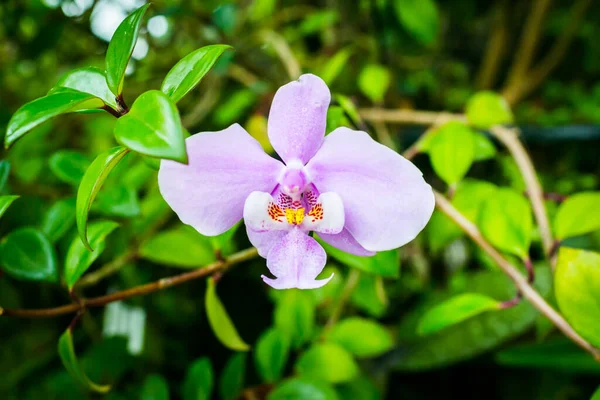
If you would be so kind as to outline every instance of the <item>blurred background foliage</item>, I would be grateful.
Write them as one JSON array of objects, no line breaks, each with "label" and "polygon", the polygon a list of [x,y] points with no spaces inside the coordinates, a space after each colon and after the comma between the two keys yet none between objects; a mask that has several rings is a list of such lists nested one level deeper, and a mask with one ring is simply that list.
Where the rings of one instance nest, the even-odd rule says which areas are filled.
[{"label": "blurred background foliage", "polygon": [[[563,338],[527,302],[506,310],[483,314],[424,337],[417,335],[418,319],[433,305],[456,294],[472,291],[504,301],[514,296],[514,287],[486,256],[437,212],[425,233],[399,251],[382,253],[371,259],[354,258],[329,248],[328,270],[337,272],[331,283],[318,291],[271,291],[258,279],[266,264],[259,258],[230,269],[218,282],[218,295],[250,352],[235,352],[223,347],[210,329],[204,307],[207,282],[199,281],[87,312],[74,332],[74,343],[86,373],[92,381],[113,384],[106,399],[260,399],[351,399],[589,399],[600,382],[600,365]],[[600,7],[590,0],[560,1],[393,0],[321,1],[250,0],[237,2],[155,0],[147,13],[127,74],[124,98],[130,103],[143,91],[159,88],[163,77],[179,59],[203,45],[222,43],[232,45],[201,84],[178,104],[184,127],[190,132],[218,130],[238,121],[270,151],[266,135],[266,119],[274,91],[302,71],[320,75],[335,94],[328,116],[328,130],[343,125],[363,127],[397,150],[407,149],[424,129],[362,120],[355,109],[382,106],[391,109],[461,112],[474,93],[486,89],[501,92],[511,106],[549,198],[547,205],[551,218],[564,197],[579,191],[598,191],[600,130]],[[105,248],[90,271],[111,270],[111,276],[89,278],[79,291],[91,298],[199,267],[250,246],[242,228],[217,239],[204,238],[180,223],[158,194],[154,167],[137,155],[130,155],[113,171],[91,210],[95,219],[113,219],[122,225],[107,237]],[[123,18],[145,2],[136,0],[3,0],[0,4],[0,125],[4,132],[11,115],[22,105],[45,94],[69,70],[90,65],[103,69],[107,43]],[[0,219],[0,238],[23,227],[36,227],[51,240],[55,264],[61,269],[70,246],[75,239],[74,198],[80,178],[96,155],[112,147],[115,118],[105,113],[61,117],[41,126],[0,155],[0,193],[21,195]],[[101,397],[87,392],[62,367],[55,345],[73,316],[50,319],[0,318],[0,393],[3,399],[80,399]],[[524,185],[511,157],[485,142],[480,158],[457,188],[452,176],[436,176],[426,155],[414,160],[434,187],[452,186],[467,205],[475,203],[483,179],[523,192]],[[69,303],[67,292],[57,284],[32,282],[7,273],[0,277],[0,305],[4,308],[41,308]],[[599,231],[566,240],[571,247],[600,251]],[[545,295],[552,293],[547,264],[539,263],[535,286]],[[532,259],[544,259],[539,237],[533,233]]]}]

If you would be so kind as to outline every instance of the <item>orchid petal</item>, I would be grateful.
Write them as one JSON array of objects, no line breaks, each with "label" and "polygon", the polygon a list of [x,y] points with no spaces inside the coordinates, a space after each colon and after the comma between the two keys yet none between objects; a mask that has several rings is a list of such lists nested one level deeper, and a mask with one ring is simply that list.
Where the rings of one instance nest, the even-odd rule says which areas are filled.
[{"label": "orchid petal", "polygon": [[242,218],[244,203],[250,193],[257,190],[267,192],[274,189],[278,177],[284,167],[282,163],[265,154],[259,143],[253,138],[237,123],[219,132],[207,132],[194,135],[185,140],[189,161],[188,165],[162,159],[158,177],[161,194],[183,222],[192,226],[202,234],[211,236],[220,234],[226,231]]},{"label": "orchid petal", "polygon": [[270,142],[283,161],[287,163],[292,160],[299,160],[304,164],[313,156],[322,144],[325,132],[327,111],[330,101],[330,93],[328,87],[322,79],[312,74],[307,74],[302,76],[297,80],[289,83],[281,87],[277,92],[273,100],[268,120],[268,134]]},{"label": "orchid petal", "polygon": [[327,234],[336,234],[342,231],[345,222],[345,218],[343,202],[338,194],[333,192],[328,192],[320,195],[317,199],[316,203],[305,217],[302,224],[302,228],[309,231],[314,231]]},{"label": "orchid petal", "polygon": [[266,259],[268,254],[272,247],[280,241],[283,237],[287,235],[288,231],[281,230],[277,230],[258,232],[246,227],[246,231],[250,242],[258,251],[258,254],[262,257]]},{"label": "orchid petal", "polygon": [[372,256],[376,254],[374,251],[370,251],[361,246],[347,229],[343,229],[340,233],[336,234],[329,234],[319,233],[319,237],[325,242],[338,249],[351,254],[359,256]]},{"label": "orchid petal", "polygon": [[246,200],[244,206],[243,216],[246,226],[253,231],[260,232],[274,230],[288,230],[292,227],[286,220],[285,212],[275,201],[269,193],[256,191],[250,194]]},{"label": "orchid petal", "polygon": [[423,179],[421,171],[409,161],[390,149],[374,141],[367,133],[342,127],[335,130],[327,136],[318,152],[306,166],[306,170],[317,188],[322,192],[331,191],[339,194],[344,204],[346,221],[345,227],[362,247],[370,251],[382,251],[397,248],[414,239],[429,221],[435,205],[432,189]]},{"label": "orchid petal", "polygon": [[315,279],[324,268],[326,261],[326,254],[323,248],[311,237],[298,228],[294,228],[274,245],[269,252],[267,258],[267,266],[276,279],[272,279],[265,276],[261,276],[264,282],[277,289],[287,289],[291,288],[310,289],[321,287],[327,283],[333,276],[333,274],[328,278],[320,280]]}]

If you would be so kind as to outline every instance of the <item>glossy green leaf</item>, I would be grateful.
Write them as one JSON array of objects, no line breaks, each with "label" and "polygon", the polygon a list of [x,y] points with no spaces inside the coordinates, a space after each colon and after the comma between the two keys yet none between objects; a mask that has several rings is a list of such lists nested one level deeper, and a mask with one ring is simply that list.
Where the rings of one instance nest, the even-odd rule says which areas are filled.
[{"label": "glossy green leaf", "polygon": [[84,372],[76,356],[73,341],[71,329],[67,329],[59,339],[58,346],[58,353],[63,364],[68,373],[80,384],[86,389],[92,391],[100,393],[107,393],[110,389],[110,385],[99,385],[91,381]]},{"label": "glossy green leaf", "polygon": [[385,67],[378,64],[367,64],[362,70],[358,78],[358,86],[362,93],[369,98],[372,102],[377,103],[382,102],[391,82],[391,72]]},{"label": "glossy green leaf", "polygon": [[332,329],[331,333],[327,336],[327,340],[338,344],[357,357],[374,357],[382,354],[390,350],[394,344],[391,334],[385,327],[372,320],[358,317],[351,317],[341,321]]},{"label": "glossy green leaf", "polygon": [[437,175],[450,185],[457,184],[466,174],[472,165],[475,156],[474,135],[470,128],[463,123],[458,121],[451,121],[438,128],[431,140],[428,151],[431,159],[432,165]]},{"label": "glossy green leaf", "polygon": [[532,213],[530,204],[523,195],[507,188],[500,188],[491,196],[485,202],[479,216],[479,224],[482,233],[490,243],[501,250],[517,256],[523,259],[527,258],[531,241],[531,234],[533,227]]},{"label": "glossy green leaf", "polygon": [[441,303],[426,312],[421,319],[417,328],[418,334],[423,336],[431,334],[487,311],[498,310],[500,306],[499,302],[488,296],[476,293],[464,293]]},{"label": "glossy green leaf", "polygon": [[307,291],[293,289],[284,291],[278,301],[274,312],[275,326],[284,334],[289,338],[292,348],[296,349],[306,342],[312,337],[315,326],[315,313],[313,301]]},{"label": "glossy green leaf", "polygon": [[572,342],[566,339],[558,338],[560,339],[551,339],[547,342],[513,346],[496,354],[494,358],[496,362],[503,366],[524,368],[536,370],[542,370],[544,369],[564,371],[566,373],[600,373],[600,364],[589,355]]},{"label": "glossy green leaf", "polygon": [[158,90],[151,90],[140,95],[136,100],[128,113],[117,120],[114,131],[115,137],[120,144],[132,150],[144,155],[187,163],[187,155],[185,145],[185,137],[178,111],[175,105],[168,96]]},{"label": "glossy green leaf", "polygon": [[299,375],[314,379],[323,380],[332,383],[346,382],[352,379],[358,374],[359,370],[357,364],[350,354],[342,347],[333,343],[319,343],[314,345],[301,355],[296,363],[295,368]]},{"label": "glossy green leaf", "polygon": [[0,196],[0,218],[1,218],[8,208],[15,200],[19,198],[19,196],[15,195],[6,195],[4,196]]},{"label": "glossy green leaf", "polygon": [[15,112],[8,124],[5,139],[5,147],[8,148],[24,135],[36,127],[50,119],[59,115],[85,109],[97,108],[101,107],[105,104],[93,95],[66,88],[60,91],[38,99],[24,105]]},{"label": "glossy green leaf", "polygon": [[184,268],[200,268],[217,260],[209,238],[203,236],[189,226],[182,226],[175,229],[161,232],[147,241],[143,243],[140,249],[140,255],[144,258],[159,264]]},{"label": "glossy green leaf", "polygon": [[494,157],[497,153],[496,148],[492,141],[484,135],[477,133],[473,135],[474,153],[474,161],[481,161],[490,159]]},{"label": "glossy green leaf", "polygon": [[494,125],[513,123],[513,116],[509,106],[505,99],[499,94],[489,91],[475,93],[468,101],[466,107],[466,115],[469,123],[478,128],[483,129],[487,129]]},{"label": "glossy green leaf", "polygon": [[373,256],[357,256],[342,251],[328,244],[319,238],[317,238],[319,242],[330,256],[342,263],[350,267],[358,269],[367,272],[386,277],[395,278],[399,277],[400,265],[400,259],[398,250],[393,250],[382,252],[380,252]]},{"label": "glossy green leaf", "polygon": [[168,95],[175,104],[195,87],[210,70],[225,51],[233,48],[227,45],[209,45],[196,50],[192,52],[180,60],[166,75],[161,87],[161,91]]},{"label": "glossy green leaf", "polygon": [[56,255],[53,247],[48,239],[40,232],[36,229],[27,227],[10,232],[0,243],[0,261],[4,271],[13,277],[26,280],[56,282],[58,281],[58,275]]},{"label": "glossy green leaf", "polygon": [[417,1],[409,0],[394,0],[394,8],[398,19],[402,26],[416,39],[423,44],[427,45],[431,45],[435,43],[440,29],[439,12],[435,0],[421,0]]},{"label": "glossy green leaf", "polygon": [[56,242],[68,232],[75,223],[75,199],[73,198],[61,200],[54,203],[47,211],[41,224],[41,230],[52,243]]},{"label": "glossy green leaf", "polygon": [[10,162],[7,160],[1,160],[0,163],[0,192],[1,194],[8,180],[8,178],[10,171]]},{"label": "glossy green leaf", "polygon": [[[539,314],[535,308],[525,301],[521,302],[517,306],[493,312],[483,313],[463,321],[431,335],[419,336],[416,332],[419,322],[426,311],[444,300],[461,293],[479,293],[493,298],[499,301],[509,300],[515,296],[515,289],[510,279],[501,272],[492,270],[466,274],[461,288],[453,289],[431,295],[403,316],[399,330],[399,338],[395,354],[389,358],[396,369],[414,371],[438,368],[475,357],[519,336],[532,327]],[[541,266],[536,269],[535,287],[543,297],[549,294],[552,278],[548,266]]]},{"label": "glossy green leaf", "polygon": [[148,376],[145,380],[143,384],[141,389],[140,400],[169,400],[170,398],[168,384],[164,377],[160,375],[153,374]]},{"label": "glossy green leaf", "polygon": [[256,369],[264,382],[271,383],[278,381],[281,377],[288,359],[290,346],[288,336],[284,334],[276,328],[270,328],[259,337],[256,345],[254,354]]},{"label": "glossy green leaf", "polygon": [[209,400],[213,391],[214,381],[214,374],[212,365],[209,359],[205,357],[202,357],[194,362],[187,371],[183,386],[183,400]]},{"label": "glossy green leaf", "polygon": [[72,70],[63,76],[55,86],[58,87],[68,88],[93,95],[101,100],[107,105],[116,110],[117,106],[115,95],[110,90],[107,84],[105,73],[101,69],[93,67],[85,67]]},{"label": "glossy green leaf", "polygon": [[90,224],[88,230],[89,245],[95,250],[92,251],[88,250],[81,240],[77,237],[74,238],[68,250],[65,261],[64,278],[70,291],[77,281],[87,270],[92,264],[101,254],[104,250],[105,246],[105,239],[112,231],[118,227],[118,223],[111,221],[98,221]]},{"label": "glossy green leaf", "polygon": [[305,400],[341,400],[338,396],[333,388],[328,384],[319,380],[315,380],[303,377],[298,378],[293,378],[283,382],[272,391],[267,398],[269,400]]},{"label": "glossy green leaf", "polygon": [[250,347],[242,340],[221,301],[217,296],[215,283],[213,279],[207,279],[207,287],[205,301],[206,312],[210,325],[218,340],[226,347],[236,351],[248,351]]},{"label": "glossy green leaf", "polygon": [[556,299],[561,312],[577,332],[595,346],[600,347],[600,309],[599,295],[600,291],[600,253],[576,249],[560,247],[554,281]]},{"label": "glossy green leaf", "polygon": [[237,353],[232,355],[225,366],[221,374],[219,384],[219,389],[220,399],[227,400],[234,400],[238,398],[244,386],[244,381],[246,366],[247,353]]},{"label": "glossy green leaf", "polygon": [[117,95],[121,94],[123,87],[123,82],[125,73],[129,60],[137,42],[138,33],[145,13],[150,4],[145,4],[123,20],[113,35],[108,47],[106,55],[106,80],[111,92]]},{"label": "glossy green leaf", "polygon": [[88,157],[78,151],[68,150],[60,150],[52,155],[49,160],[49,166],[54,175],[58,177],[62,181],[74,185],[78,185],[90,163]]},{"label": "glossy green leaf", "polygon": [[592,232],[600,229],[600,196],[600,192],[584,192],[575,194],[567,198],[560,206],[554,220],[554,231],[558,240],[562,240],[570,237],[577,236]]},{"label": "glossy green leaf", "polygon": [[123,147],[115,147],[97,156],[96,158],[88,168],[82,178],[78,189],[76,207],[76,219],[78,232],[82,241],[86,248],[93,250],[88,240],[87,228],[88,216],[91,206],[95,198],[103,184],[112,170],[129,151]]}]

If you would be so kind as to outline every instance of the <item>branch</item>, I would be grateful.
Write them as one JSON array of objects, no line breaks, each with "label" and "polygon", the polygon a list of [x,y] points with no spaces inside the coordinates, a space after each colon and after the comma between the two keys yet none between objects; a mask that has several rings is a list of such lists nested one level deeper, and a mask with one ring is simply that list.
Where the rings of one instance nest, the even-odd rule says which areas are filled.
[{"label": "branch", "polygon": [[507,24],[507,2],[504,0],[500,0],[494,12],[493,17],[494,28],[490,34],[488,43],[482,63],[476,79],[476,86],[478,90],[488,89],[493,86],[497,75],[499,67],[507,49],[507,41],[508,37]]},{"label": "branch", "polygon": [[229,257],[224,261],[218,261],[203,268],[198,269],[178,275],[162,279],[146,284],[138,286],[125,290],[112,293],[108,295],[86,299],[79,299],[79,304],[74,303],[54,308],[38,309],[2,309],[0,306],[0,315],[28,318],[48,318],[78,312],[91,307],[101,307],[110,303],[123,300],[134,297],[146,295],[191,281],[211,275],[217,272],[221,272],[229,268],[234,265],[253,258],[258,255],[256,248],[251,248],[236,253]]},{"label": "branch", "polygon": [[397,123],[415,125],[431,125],[437,122],[442,114],[448,118],[448,120],[457,120],[466,121],[466,117],[461,114],[441,113],[443,112],[427,111],[408,110],[400,109],[394,110],[379,108],[363,108],[358,110],[359,114],[362,118],[371,122],[380,122]]},{"label": "branch", "polygon": [[544,315],[562,332],[575,343],[588,352],[597,360],[600,361],[600,349],[595,348],[577,333],[562,316],[549,305],[545,300],[531,285],[515,266],[508,261],[490,244],[486,241],[476,226],[459,212],[442,194],[435,192],[436,204],[437,208],[456,223],[477,245],[493,259],[500,268],[515,284],[520,293],[539,311]]}]

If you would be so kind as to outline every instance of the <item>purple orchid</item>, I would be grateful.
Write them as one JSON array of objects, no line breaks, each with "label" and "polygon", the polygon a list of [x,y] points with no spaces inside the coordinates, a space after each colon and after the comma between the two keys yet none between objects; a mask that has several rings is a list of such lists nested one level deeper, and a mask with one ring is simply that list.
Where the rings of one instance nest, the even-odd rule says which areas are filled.
[{"label": "purple orchid", "polygon": [[326,284],[332,277],[315,280],[326,264],[326,252],[309,233],[315,230],[323,241],[343,251],[360,256],[371,256],[376,252],[397,248],[412,240],[426,225],[434,209],[434,198],[431,187],[425,182],[419,169],[397,153],[373,140],[367,133],[340,127],[325,137],[326,116],[331,94],[323,80],[314,75],[307,74],[279,89],[274,97],[268,121],[268,137],[283,163],[267,155],[256,141],[237,123],[221,131],[196,134],[186,140],[189,164],[185,165],[169,160],[162,160],[158,178],[161,194],[183,222],[190,225],[202,234],[212,236],[225,232],[243,217],[250,241],[267,261],[267,267],[277,279],[261,276],[265,282],[276,289],[298,288],[303,289],[317,288]]}]

